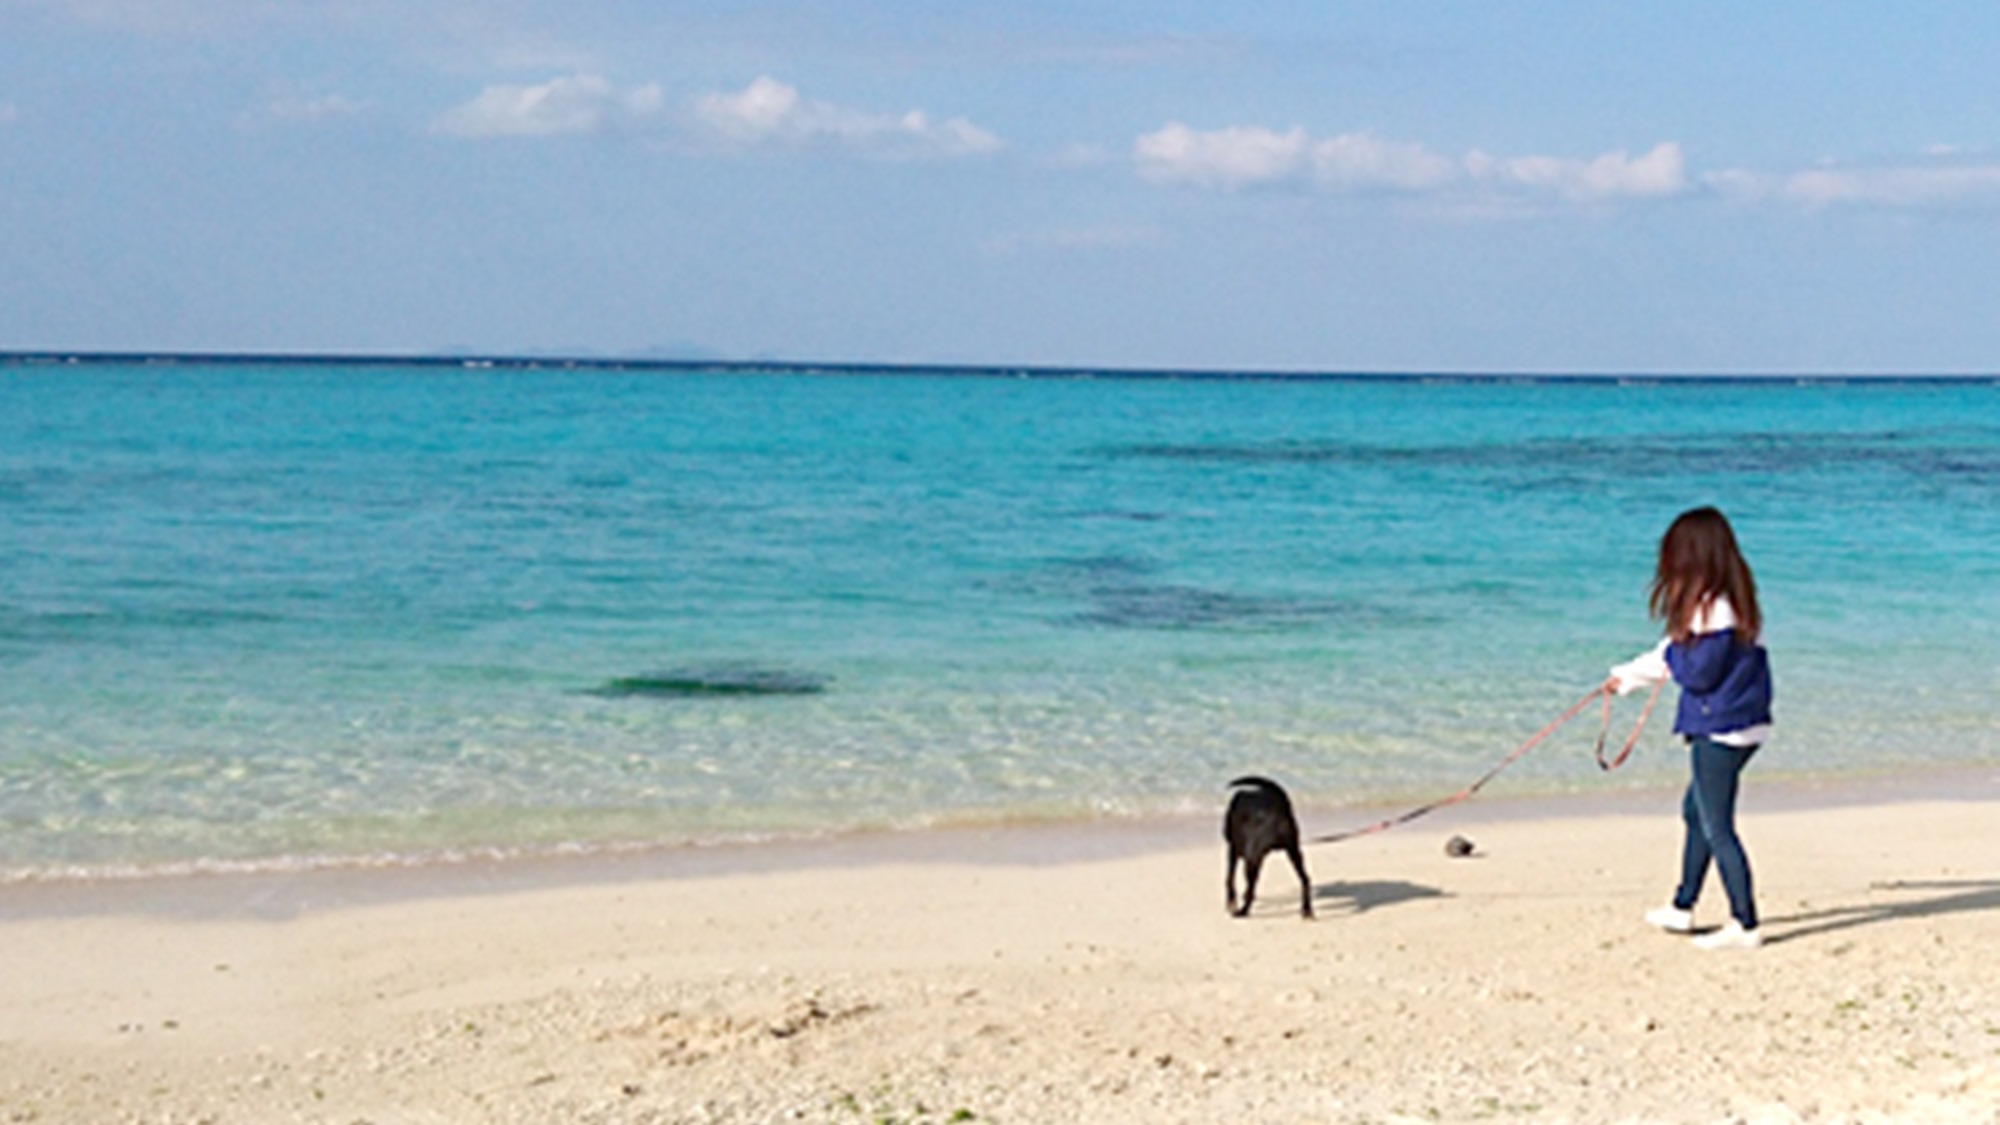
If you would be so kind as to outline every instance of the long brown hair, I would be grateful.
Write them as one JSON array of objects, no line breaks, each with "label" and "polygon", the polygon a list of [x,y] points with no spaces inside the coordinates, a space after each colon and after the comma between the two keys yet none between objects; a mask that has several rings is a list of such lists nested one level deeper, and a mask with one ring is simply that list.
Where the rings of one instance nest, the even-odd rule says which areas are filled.
[{"label": "long brown hair", "polygon": [[1675,519],[1661,539],[1656,573],[1650,588],[1649,606],[1653,616],[1665,622],[1667,634],[1684,643],[1692,632],[1693,621],[1703,606],[1719,597],[1727,597],[1736,615],[1736,631],[1742,640],[1755,644],[1762,628],[1753,575],[1740,550],[1729,522],[1719,510],[1709,506],[1685,511]]}]

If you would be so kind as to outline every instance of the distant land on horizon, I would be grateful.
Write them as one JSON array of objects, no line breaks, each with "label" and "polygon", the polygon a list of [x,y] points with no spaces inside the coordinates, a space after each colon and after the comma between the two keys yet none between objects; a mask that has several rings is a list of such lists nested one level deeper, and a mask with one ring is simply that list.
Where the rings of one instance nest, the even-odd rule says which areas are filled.
[{"label": "distant land on horizon", "polygon": [[1017,378],[1150,380],[1161,379],[1315,382],[1352,381],[1592,382],[1599,383],[1736,382],[1801,384],[1842,383],[2000,383],[2000,371],[1947,373],[1844,372],[1482,371],[1396,371],[1109,367],[1045,364],[880,362],[767,358],[745,359],[660,354],[481,353],[470,349],[408,354],[319,352],[15,350],[0,349],[0,366],[175,364],[239,365],[410,366],[468,369],[548,370],[553,369],[849,375],[853,374],[944,375]]}]

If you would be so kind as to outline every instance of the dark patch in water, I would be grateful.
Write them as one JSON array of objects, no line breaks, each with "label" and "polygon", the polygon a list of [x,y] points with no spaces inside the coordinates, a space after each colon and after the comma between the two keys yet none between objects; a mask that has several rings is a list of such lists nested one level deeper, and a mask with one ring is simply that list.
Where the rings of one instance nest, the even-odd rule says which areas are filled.
[{"label": "dark patch in water", "polygon": [[1083,520],[1146,523],[1163,522],[1174,518],[1172,514],[1160,511],[1121,509],[1107,509],[1084,510],[1073,513],[1074,518]]},{"label": "dark patch in water", "polygon": [[1045,565],[1044,570],[1059,582],[1099,582],[1131,580],[1158,571],[1158,565],[1150,560],[1131,555],[1115,554],[1102,554],[1055,559]]},{"label": "dark patch in water", "polygon": [[1314,616],[1311,605],[1274,598],[1247,596],[1177,584],[1131,584],[1101,587],[1090,592],[1095,607],[1073,618],[1077,623],[1092,626],[1142,629],[1277,628],[1304,623]]},{"label": "dark patch in water", "polygon": [[1372,626],[1409,623],[1410,619],[1365,603],[1329,598],[1240,594],[1188,585],[1163,583],[1132,583],[1097,587],[1089,592],[1093,607],[1069,619],[1070,623],[1094,627],[1161,630],[1285,631],[1335,624]]},{"label": "dark patch in water", "polygon": [[1077,627],[1150,630],[1273,632],[1325,627],[1391,627],[1423,622],[1422,616],[1351,599],[1312,595],[1246,594],[1163,580],[1159,563],[1136,555],[1108,553],[1049,559],[1028,573],[984,584],[991,588],[1031,598],[1081,604],[1079,611],[1055,618],[1059,624]]},{"label": "dark patch in water", "polygon": [[613,679],[582,693],[602,698],[690,698],[792,696],[823,693],[830,681],[824,677],[776,669],[731,665],[676,669]]},{"label": "dark patch in water", "polygon": [[1477,444],[1393,446],[1344,441],[1289,441],[1238,443],[1152,443],[1105,447],[1100,453],[1113,458],[1200,464],[1353,468],[1410,467],[1500,472],[1533,483],[1589,487],[1601,479],[1674,471],[1721,475],[1758,474],[1781,475],[1837,469],[1882,469],[1924,478],[1949,477],[1962,482],[2000,485],[2000,455],[1991,447],[1992,429],[1958,427],[1933,430],[1835,434],[1762,433],[1678,436],[1645,435],[1576,439],[1547,439]]},{"label": "dark patch in water", "polygon": [[120,642],[135,635],[170,634],[177,631],[216,629],[247,625],[266,625],[284,620],[276,614],[250,610],[165,606],[151,609],[119,607],[47,611],[26,610],[0,604],[0,641],[39,644],[85,643],[100,641]]}]

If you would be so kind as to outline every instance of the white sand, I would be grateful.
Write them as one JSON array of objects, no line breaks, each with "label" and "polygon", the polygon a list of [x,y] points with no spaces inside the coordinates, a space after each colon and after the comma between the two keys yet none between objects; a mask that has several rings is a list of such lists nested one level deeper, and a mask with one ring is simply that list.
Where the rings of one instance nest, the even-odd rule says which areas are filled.
[{"label": "white sand", "polygon": [[[1988,776],[1971,799],[1923,798],[1867,805],[1765,798],[1752,778],[1743,815],[1771,943],[1756,952],[1706,953],[1639,922],[1670,888],[1680,833],[1672,793],[1522,816],[1479,804],[1310,854],[1320,919],[1299,920],[1296,883],[1282,861],[1269,868],[1255,917],[1232,921],[1222,911],[1222,852],[1214,823],[977,831],[589,864],[0,889],[0,1122],[843,1122],[1847,1121],[2000,1122],[2000,806]],[[1477,840],[1478,858],[1447,859],[1442,844],[1454,832]],[[1364,815],[1313,812],[1308,832],[1348,827]],[[1719,885],[1698,916],[1722,921]]]}]

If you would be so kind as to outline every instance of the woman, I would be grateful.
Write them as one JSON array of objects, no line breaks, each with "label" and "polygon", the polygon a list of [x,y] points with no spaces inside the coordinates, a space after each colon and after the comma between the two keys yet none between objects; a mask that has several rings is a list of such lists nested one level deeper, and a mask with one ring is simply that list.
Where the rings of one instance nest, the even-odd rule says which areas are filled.
[{"label": "woman", "polygon": [[1665,623],[1665,637],[1654,649],[1612,669],[1605,688],[1621,694],[1671,679],[1682,688],[1674,730],[1688,741],[1692,777],[1681,808],[1686,830],[1680,879],[1670,906],[1648,911],[1646,921],[1672,933],[1692,933],[1692,912],[1711,865],[1720,873],[1732,916],[1728,925],[1694,939],[1705,949],[1750,949],[1761,945],[1749,863],[1734,824],[1739,775],[1770,733],[1772,684],[1766,652],[1758,643],[1762,621],[1753,577],[1724,515],[1710,506],[1681,513],[1663,536],[1649,600],[1651,614]]}]

